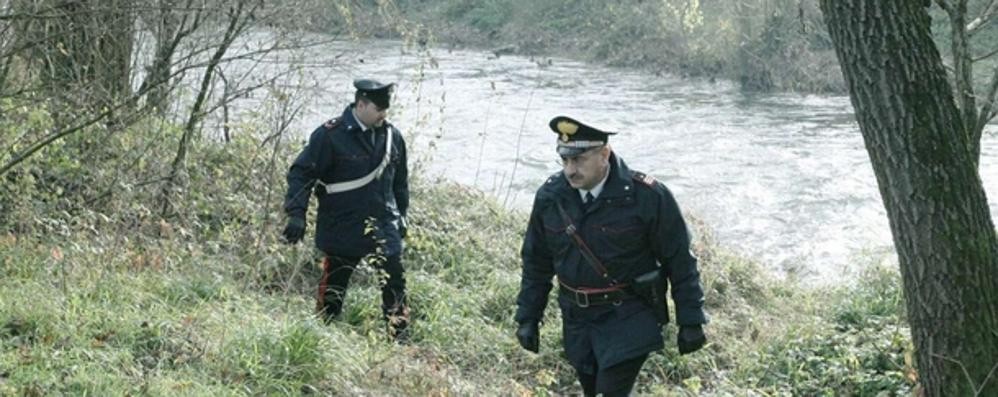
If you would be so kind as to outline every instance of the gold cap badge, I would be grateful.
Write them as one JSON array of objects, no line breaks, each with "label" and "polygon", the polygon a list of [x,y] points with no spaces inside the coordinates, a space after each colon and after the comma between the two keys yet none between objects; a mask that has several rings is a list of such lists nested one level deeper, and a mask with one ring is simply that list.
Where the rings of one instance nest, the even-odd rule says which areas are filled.
[{"label": "gold cap badge", "polygon": [[575,134],[578,130],[579,126],[572,122],[563,120],[557,123],[557,128],[561,135],[561,140],[564,142],[568,142],[569,136]]}]

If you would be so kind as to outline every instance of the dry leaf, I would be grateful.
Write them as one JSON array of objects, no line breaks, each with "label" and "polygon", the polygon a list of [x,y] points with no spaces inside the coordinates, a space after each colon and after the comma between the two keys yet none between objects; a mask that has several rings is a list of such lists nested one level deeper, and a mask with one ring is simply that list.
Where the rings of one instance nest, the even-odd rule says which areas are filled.
[{"label": "dry leaf", "polygon": [[62,252],[60,248],[58,247],[53,247],[51,250],[51,257],[54,261],[58,262],[62,261],[64,257]]}]

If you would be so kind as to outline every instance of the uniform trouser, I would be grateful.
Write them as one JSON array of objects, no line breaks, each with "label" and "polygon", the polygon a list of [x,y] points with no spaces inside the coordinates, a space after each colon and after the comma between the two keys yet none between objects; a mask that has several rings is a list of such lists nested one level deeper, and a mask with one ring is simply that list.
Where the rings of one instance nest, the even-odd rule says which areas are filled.
[{"label": "uniform trouser", "polygon": [[576,369],[578,377],[583,389],[585,396],[595,396],[600,392],[605,397],[610,397],[627,396],[631,391],[642,366],[649,355],[646,354],[606,368],[596,367],[595,373],[585,373]]},{"label": "uniform trouser", "polygon": [[[323,272],[319,285],[317,297],[317,311],[327,322],[332,320],[341,313],[346,292],[352,274],[361,261],[361,257],[330,256],[324,257],[322,265]],[[381,280],[382,290],[382,311],[386,318],[397,328],[404,328],[408,323],[405,293],[405,284],[404,271],[400,260],[401,254],[386,257],[382,263],[376,264],[379,270],[383,270],[385,277]]]}]

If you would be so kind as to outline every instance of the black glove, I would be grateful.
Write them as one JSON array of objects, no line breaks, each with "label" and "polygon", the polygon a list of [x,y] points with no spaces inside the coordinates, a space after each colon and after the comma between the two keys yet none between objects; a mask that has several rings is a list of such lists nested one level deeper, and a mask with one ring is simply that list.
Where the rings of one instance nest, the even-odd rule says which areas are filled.
[{"label": "black glove", "polygon": [[681,326],[678,334],[677,335],[677,343],[678,349],[681,355],[688,354],[700,349],[706,343],[706,337],[703,331],[702,326],[698,324],[699,325],[685,326]]},{"label": "black glove", "polygon": [[538,323],[536,322],[529,321],[520,324],[518,329],[516,332],[516,336],[521,346],[525,349],[532,352],[537,353],[539,352],[539,336]]},{"label": "black glove", "polygon": [[287,224],[282,233],[286,243],[291,244],[295,244],[299,242],[303,239],[305,231],[305,219],[298,217],[289,217]]},{"label": "black glove", "polygon": [[401,238],[406,238],[407,234],[407,220],[405,216],[401,216],[399,219],[398,228],[400,235]]}]

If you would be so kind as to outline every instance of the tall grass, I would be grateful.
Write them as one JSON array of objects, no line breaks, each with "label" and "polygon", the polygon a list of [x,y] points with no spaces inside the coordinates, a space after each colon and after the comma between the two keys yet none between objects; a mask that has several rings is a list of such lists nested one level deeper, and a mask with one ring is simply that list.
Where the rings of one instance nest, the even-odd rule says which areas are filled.
[{"label": "tall grass", "polygon": [[[49,148],[3,179],[0,202],[0,395],[36,396],[49,395],[557,395],[581,392],[562,354],[559,312],[552,303],[545,315],[540,355],[524,352],[514,340],[512,316],[519,284],[519,247],[527,216],[504,208],[493,197],[470,188],[415,176],[412,183],[411,229],[404,258],[413,313],[411,345],[391,344],[381,317],[377,270],[364,267],[355,274],[342,317],[327,326],[312,315],[318,273],[312,248],[278,243],[284,166],[268,162],[275,149],[280,160],[293,157],[292,149],[262,144],[251,122],[240,125],[231,144],[196,143],[174,205],[176,216],[159,217],[157,177],[170,167],[162,156],[175,146],[169,126],[151,119],[126,133],[106,134],[97,131]],[[667,349],[653,355],[640,375],[638,392],[651,395],[791,395],[907,393],[915,378],[895,270],[878,269],[852,283],[836,287],[806,288],[767,276],[756,261],[729,253],[712,239],[709,229],[693,221],[711,321],[707,328],[710,343],[699,353],[679,357],[674,347],[675,327],[666,326]],[[4,114],[42,126],[46,119],[34,109],[4,108]],[[13,124],[4,124],[0,136],[5,139],[19,134]]]}]

